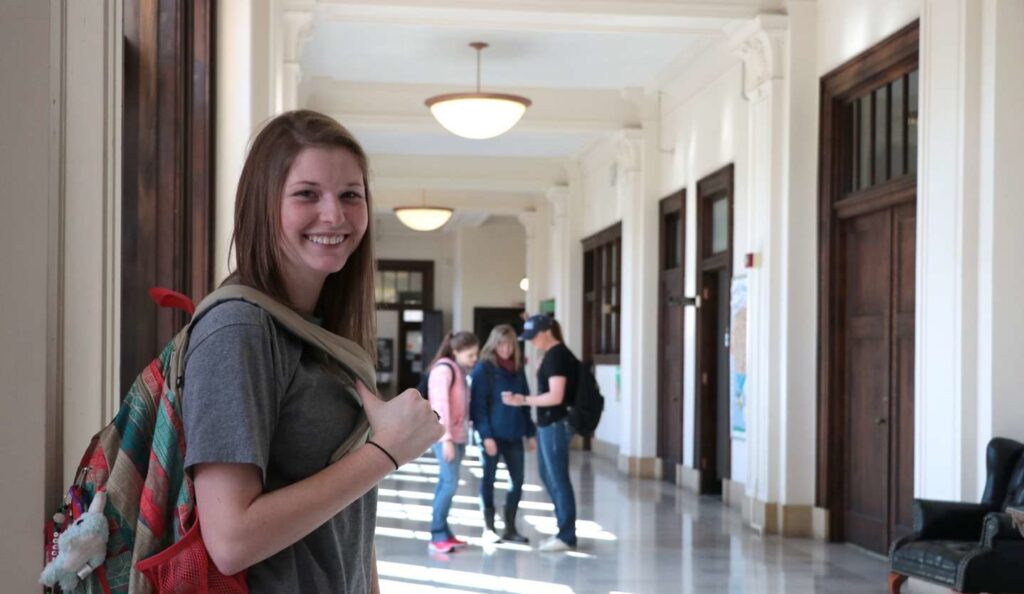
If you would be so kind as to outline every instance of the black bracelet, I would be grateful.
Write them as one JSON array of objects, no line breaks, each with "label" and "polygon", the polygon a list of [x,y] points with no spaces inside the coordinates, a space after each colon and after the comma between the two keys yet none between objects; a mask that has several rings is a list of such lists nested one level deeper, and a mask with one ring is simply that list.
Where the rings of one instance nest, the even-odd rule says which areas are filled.
[{"label": "black bracelet", "polygon": [[386,450],[381,446],[372,440],[368,440],[365,442],[374,446],[384,453],[393,464],[396,470],[398,470],[399,466],[395,458]]}]

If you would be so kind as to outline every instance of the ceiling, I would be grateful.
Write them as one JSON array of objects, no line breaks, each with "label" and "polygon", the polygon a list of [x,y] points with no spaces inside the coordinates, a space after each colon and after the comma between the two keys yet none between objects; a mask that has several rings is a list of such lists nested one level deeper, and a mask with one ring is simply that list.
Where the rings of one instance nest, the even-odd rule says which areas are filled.
[{"label": "ceiling", "polygon": [[478,27],[452,27],[377,23],[367,24],[323,20],[315,23],[312,41],[306,48],[302,59],[303,73],[337,80],[381,83],[449,85],[453,91],[474,90],[477,53],[467,43],[480,40],[491,44],[482,53],[481,90],[525,88],[618,89],[645,85],[683,53],[690,51],[703,35],[676,33],[592,32],[484,30]]},{"label": "ceiling", "polygon": [[[565,183],[564,164],[619,130],[639,127],[641,110],[634,98],[659,87],[746,20],[763,10],[775,8],[781,0],[414,0],[389,2],[381,0],[295,0],[284,3],[285,22],[305,22],[294,51],[300,72],[297,104],[329,113],[351,129],[370,154],[371,163],[385,163],[377,172],[379,213],[402,199],[386,194],[428,188],[436,204],[475,206],[468,222],[480,225],[481,213],[512,214],[518,209],[529,210],[534,199],[543,199],[545,186]],[[520,123],[510,132],[490,140],[466,140],[447,133],[433,119],[423,101],[434,94],[474,90],[477,53],[467,45],[474,40],[491,44],[482,54],[481,90],[522,94],[534,102]],[[504,192],[517,192],[511,213]]]}]

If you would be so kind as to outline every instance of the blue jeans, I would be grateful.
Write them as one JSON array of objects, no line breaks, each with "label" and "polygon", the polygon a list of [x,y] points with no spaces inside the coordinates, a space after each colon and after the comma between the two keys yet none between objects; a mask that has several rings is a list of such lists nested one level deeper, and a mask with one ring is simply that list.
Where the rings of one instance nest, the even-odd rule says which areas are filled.
[{"label": "blue jeans", "polygon": [[492,457],[483,452],[483,474],[480,486],[480,494],[482,506],[486,509],[494,507],[494,484],[499,458],[504,458],[510,478],[511,487],[506,496],[504,505],[506,510],[517,510],[521,497],[524,478],[524,448],[522,438],[510,440],[495,439],[499,453]]},{"label": "blue jeans", "polygon": [[557,538],[570,545],[575,545],[577,540],[575,527],[576,517],[576,507],[574,493],[569,474],[569,447],[574,431],[566,418],[549,425],[537,427],[539,469],[541,478],[553,502],[559,530]]},{"label": "blue jeans", "polygon": [[438,542],[446,540],[454,536],[448,524],[447,518],[451,507],[453,498],[458,488],[460,466],[465,452],[465,444],[455,444],[455,457],[452,462],[445,462],[443,455],[443,444],[439,442],[431,446],[439,466],[438,482],[433,502],[433,512],[431,526],[432,542]]}]

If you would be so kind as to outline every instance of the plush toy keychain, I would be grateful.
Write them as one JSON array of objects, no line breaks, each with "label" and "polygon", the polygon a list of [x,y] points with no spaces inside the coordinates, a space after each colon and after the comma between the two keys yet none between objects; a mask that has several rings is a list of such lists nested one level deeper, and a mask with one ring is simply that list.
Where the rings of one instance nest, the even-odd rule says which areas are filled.
[{"label": "plush toy keychain", "polygon": [[106,492],[98,492],[94,497],[87,511],[60,535],[58,541],[58,555],[44,568],[39,582],[51,588],[59,582],[61,589],[65,592],[71,592],[105,560],[109,529],[108,521],[103,513],[106,501]]}]

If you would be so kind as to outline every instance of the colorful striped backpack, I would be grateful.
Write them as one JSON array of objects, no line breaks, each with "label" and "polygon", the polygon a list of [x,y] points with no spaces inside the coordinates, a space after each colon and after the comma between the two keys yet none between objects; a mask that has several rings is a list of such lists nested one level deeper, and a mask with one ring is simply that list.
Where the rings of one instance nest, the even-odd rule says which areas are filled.
[{"label": "colorful striped backpack", "polygon": [[[47,526],[45,542],[47,563],[56,558],[59,535],[86,512],[97,493],[106,492],[105,516],[109,526],[106,559],[99,567],[83,566],[73,592],[113,594],[186,593],[247,593],[246,575],[224,576],[217,571],[202,542],[192,479],[184,469],[186,447],[181,406],[184,370],[183,365],[191,328],[204,313],[221,302],[244,299],[273,315],[275,321],[340,364],[340,371],[376,391],[374,361],[359,345],[312,323],[288,307],[257,290],[237,284],[226,284],[209,295],[194,309],[188,297],[163,289],[151,289],[151,295],[161,306],[181,308],[192,315],[191,321],[135,379],[113,421],[92,438],[62,505]],[[331,458],[332,463],[367,440],[370,428],[360,405],[356,427]]]}]

